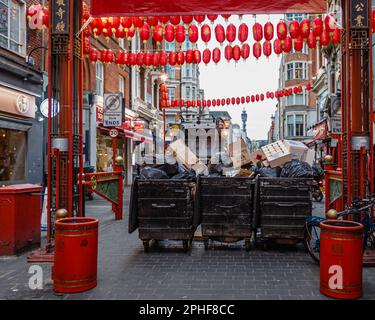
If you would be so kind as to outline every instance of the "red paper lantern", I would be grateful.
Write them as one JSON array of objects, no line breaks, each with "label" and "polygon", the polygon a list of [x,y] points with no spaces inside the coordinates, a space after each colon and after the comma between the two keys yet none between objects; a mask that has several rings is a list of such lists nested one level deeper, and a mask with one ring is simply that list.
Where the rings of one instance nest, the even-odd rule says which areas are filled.
[{"label": "red paper lantern", "polygon": [[329,33],[333,32],[335,28],[339,27],[337,25],[336,19],[333,13],[331,13],[327,15],[324,20],[325,28],[328,32]]},{"label": "red paper lantern", "polygon": [[277,26],[277,33],[278,39],[280,39],[282,41],[286,39],[287,35],[287,26],[285,22],[284,21],[280,21]]},{"label": "red paper lantern", "polygon": [[303,38],[301,37],[303,36],[299,36],[296,40],[295,38],[294,45],[294,50],[297,52],[299,52],[303,50],[304,42]]},{"label": "red paper lantern", "polygon": [[43,14],[42,21],[43,25],[48,28],[49,26],[49,12],[47,8],[43,8],[42,10]]},{"label": "red paper lantern", "polygon": [[214,22],[218,17],[218,15],[207,15],[207,18],[211,21],[212,25]]},{"label": "red paper lantern", "polygon": [[249,58],[250,54],[250,48],[249,44],[246,43],[242,45],[241,52],[241,57],[245,60],[247,60]]},{"label": "red paper lantern", "polygon": [[115,37],[118,39],[123,39],[125,36],[125,31],[123,27],[121,26],[117,29],[116,29],[115,33]]},{"label": "red paper lantern", "polygon": [[264,94],[261,94],[260,96],[260,100],[263,101],[264,101],[265,97]]},{"label": "red paper lantern", "polygon": [[201,35],[202,41],[206,43],[207,44],[211,39],[211,29],[209,25],[205,24],[201,27]]},{"label": "red paper lantern", "polygon": [[231,14],[222,14],[221,16],[227,21],[231,16]]},{"label": "red paper lantern", "polygon": [[103,28],[102,31],[103,36],[105,37],[108,42],[109,40],[110,39],[112,35],[112,31],[111,28]]},{"label": "red paper lantern", "polygon": [[292,38],[288,36],[289,37],[286,37],[282,46],[285,53],[289,53],[292,49],[293,47],[293,43]]},{"label": "red paper lantern", "polygon": [[169,55],[169,65],[171,66],[175,66],[177,62],[177,53],[175,52],[170,52]]},{"label": "red paper lantern", "polygon": [[260,42],[255,42],[253,45],[253,53],[254,57],[258,60],[261,57],[262,53],[262,46]]},{"label": "red paper lantern", "polygon": [[238,34],[238,38],[241,43],[243,43],[247,41],[248,39],[249,28],[248,27],[245,23],[242,23],[239,27]]},{"label": "red paper lantern", "polygon": [[207,101],[206,100],[202,100],[202,106],[205,107],[207,106]]},{"label": "red paper lantern", "polygon": [[224,106],[225,106],[226,102],[227,101],[223,98],[222,100],[221,98],[221,105]]},{"label": "red paper lantern", "polygon": [[273,44],[273,47],[275,54],[280,55],[282,52],[282,47],[281,40],[277,38],[277,40],[276,38]]},{"label": "red paper lantern", "polygon": [[142,17],[133,17],[133,24],[136,29],[139,29],[143,26],[144,22],[144,18]]},{"label": "red paper lantern", "polygon": [[191,43],[195,43],[197,42],[199,37],[198,30],[197,26],[195,25],[190,25],[188,29],[188,32],[189,40]]},{"label": "red paper lantern", "polygon": [[319,39],[324,29],[324,24],[322,18],[318,17],[316,18],[315,18],[312,24],[312,31],[314,35],[317,39]]},{"label": "red paper lantern", "polygon": [[210,62],[211,58],[211,52],[208,48],[204,50],[203,53],[203,60],[202,58],[203,62],[207,65]]},{"label": "red paper lantern", "polygon": [[327,30],[324,30],[322,33],[322,34],[320,38],[320,45],[324,47],[327,46],[328,46],[330,39],[329,34]]},{"label": "red paper lantern", "polygon": [[225,32],[224,28],[221,24],[217,24],[215,28],[215,32],[216,40],[222,45],[225,40]]},{"label": "red paper lantern", "polygon": [[91,22],[90,24],[95,37],[99,36],[102,32],[103,25],[102,24],[102,20],[99,18],[94,18]]},{"label": "red paper lantern", "polygon": [[131,52],[130,51],[128,59],[128,63],[130,66],[134,66],[136,63],[136,54]]},{"label": "red paper lantern", "polygon": [[153,30],[153,38],[156,43],[161,43],[163,40],[163,27],[159,24],[155,26]]},{"label": "red paper lantern", "polygon": [[120,27],[120,18],[116,17],[111,17],[108,19],[110,26],[110,28],[113,34],[117,31],[116,30]]},{"label": "red paper lantern", "polygon": [[254,103],[255,101],[256,100],[254,95],[252,95],[251,98],[251,102]]},{"label": "red paper lantern", "polygon": [[241,102],[241,100],[238,96],[236,99],[236,103],[238,106]]},{"label": "red paper lantern", "polygon": [[159,61],[161,66],[166,66],[168,62],[168,53],[164,52],[161,52],[160,55],[160,61]]},{"label": "red paper lantern", "polygon": [[235,41],[236,37],[236,28],[233,24],[229,24],[227,27],[226,32],[226,38],[229,43],[231,43]]},{"label": "red paper lantern", "polygon": [[270,93],[270,98],[273,99],[275,98],[275,96],[273,92]]},{"label": "red paper lantern", "polygon": [[207,107],[211,107],[211,100],[208,99],[207,102]]},{"label": "red paper lantern", "polygon": [[200,100],[197,101],[197,106],[200,107],[202,106],[202,101]]},{"label": "red paper lantern", "polygon": [[270,41],[265,41],[263,44],[263,53],[268,59],[269,57],[272,53],[272,45]]},{"label": "red paper lantern", "polygon": [[133,21],[132,17],[121,17],[120,20],[120,22],[124,29],[128,29],[133,25]]},{"label": "red paper lantern", "polygon": [[173,42],[175,38],[175,30],[173,26],[174,25],[168,24],[165,27],[165,40],[168,42]]},{"label": "red paper lantern", "polygon": [[300,35],[300,25],[297,20],[296,22],[295,20],[293,21],[291,21],[289,25],[289,32],[292,39],[297,39]]},{"label": "red paper lantern", "polygon": [[150,37],[150,26],[146,23],[144,23],[140,30],[139,34],[141,41],[145,44],[147,43]]},{"label": "red paper lantern", "polygon": [[187,103],[187,108],[190,108],[191,106],[192,105],[190,100],[188,100]]},{"label": "red paper lantern", "polygon": [[114,61],[115,56],[113,51],[112,49],[108,49],[107,52],[106,62],[109,63],[113,63]]},{"label": "red paper lantern", "polygon": [[100,54],[100,61],[103,63],[107,63],[107,50],[105,49],[101,51]]},{"label": "red paper lantern", "polygon": [[272,23],[271,22],[267,22],[264,26],[264,37],[267,41],[271,41],[274,37],[274,27]]},{"label": "red paper lantern", "polygon": [[215,48],[212,53],[212,58],[215,64],[219,63],[221,59],[221,52],[219,48]]},{"label": "red paper lantern", "polygon": [[150,27],[154,27],[158,24],[159,20],[158,17],[154,16],[148,16],[146,20],[147,22]]},{"label": "red paper lantern", "polygon": [[144,54],[142,52],[138,52],[136,58],[136,63],[139,67],[143,66],[144,60]]},{"label": "red paper lantern", "polygon": [[194,60],[195,64],[199,64],[200,63],[202,58],[201,57],[201,52],[197,49],[195,50],[194,51]]},{"label": "red paper lantern", "polygon": [[183,25],[177,25],[176,30],[176,41],[180,44],[182,44],[186,39],[186,33],[185,26]]},{"label": "red paper lantern", "polygon": [[181,66],[182,65],[185,63],[185,56],[184,52],[180,51],[177,54],[177,64]]},{"label": "red paper lantern", "polygon": [[259,102],[260,101],[260,97],[258,93],[255,97],[256,97],[256,101]]},{"label": "red paper lantern", "polygon": [[253,37],[256,42],[260,42],[263,38],[263,28],[261,24],[259,23],[255,23],[253,26]]},{"label": "red paper lantern", "polygon": [[196,15],[195,14],[194,19],[198,24],[200,24],[205,20],[205,16],[203,15]]},{"label": "red paper lantern", "polygon": [[164,25],[168,23],[170,18],[169,16],[160,16],[159,19],[160,22]]},{"label": "red paper lantern", "polygon": [[144,65],[148,67],[152,65],[153,60],[153,56],[150,52],[146,52],[144,55]]},{"label": "red paper lantern", "polygon": [[246,103],[250,103],[251,102],[251,98],[252,97],[248,96],[246,98]]},{"label": "red paper lantern", "polygon": [[188,49],[186,52],[186,61],[189,65],[190,64],[194,62],[194,51],[192,49]]},{"label": "red paper lantern", "polygon": [[339,44],[341,40],[341,32],[339,28],[337,28],[333,31],[332,38],[332,43],[335,45]]},{"label": "red paper lantern", "polygon": [[130,41],[134,36],[135,35],[135,31],[136,31],[134,26],[132,26],[126,31],[125,29],[127,39]]},{"label": "red paper lantern", "polygon": [[316,35],[315,37],[314,33],[310,33],[307,39],[307,44],[310,49],[312,49],[316,48],[317,42]]},{"label": "red paper lantern", "polygon": [[301,38],[307,39],[310,33],[310,20],[308,19],[303,19],[300,24],[300,35],[303,37]]},{"label": "red paper lantern", "polygon": [[120,51],[116,53],[115,59],[115,63],[120,65],[124,64],[124,52]]},{"label": "red paper lantern", "polygon": [[225,53],[224,51],[225,59],[229,62],[233,57],[233,48],[229,45],[228,44],[225,48]]},{"label": "red paper lantern", "polygon": [[234,105],[235,105],[236,101],[237,100],[233,97],[232,99],[231,97],[231,104]]},{"label": "red paper lantern", "polygon": [[89,60],[94,63],[98,61],[98,51],[96,49],[92,48],[90,49]]},{"label": "red paper lantern", "polygon": [[233,60],[234,58],[235,62],[238,62],[240,60],[241,56],[241,50],[239,46],[237,45],[236,44],[233,48]]},{"label": "red paper lantern", "polygon": [[226,105],[230,105],[231,104],[231,100],[232,99],[228,98],[226,100]]},{"label": "red paper lantern", "polygon": [[182,16],[182,20],[185,25],[187,25],[191,24],[193,20],[193,16]]},{"label": "red paper lantern", "polygon": [[176,26],[180,24],[181,18],[180,16],[170,16],[170,22],[174,25]]},{"label": "red paper lantern", "polygon": [[310,91],[312,88],[312,87],[311,83],[307,83],[306,86],[306,90]]},{"label": "red paper lantern", "polygon": [[293,92],[294,94],[298,94],[298,87],[294,87],[293,90]]},{"label": "red paper lantern", "polygon": [[245,104],[246,100],[245,97],[241,97],[241,104]]},{"label": "red paper lantern", "polygon": [[154,52],[153,55],[152,64],[154,67],[158,67],[160,63],[160,56],[159,52]]},{"label": "red paper lantern", "polygon": [[221,106],[221,100],[220,99],[216,99],[216,104],[217,106]]}]

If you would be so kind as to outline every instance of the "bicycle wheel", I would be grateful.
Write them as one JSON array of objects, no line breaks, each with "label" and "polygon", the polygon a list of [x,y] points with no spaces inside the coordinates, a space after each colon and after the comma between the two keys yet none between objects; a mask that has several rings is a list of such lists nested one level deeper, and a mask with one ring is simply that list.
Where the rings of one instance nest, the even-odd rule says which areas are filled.
[{"label": "bicycle wheel", "polygon": [[320,228],[319,224],[312,223],[306,222],[305,225],[305,229],[304,244],[309,254],[315,262],[319,264],[320,262]]}]

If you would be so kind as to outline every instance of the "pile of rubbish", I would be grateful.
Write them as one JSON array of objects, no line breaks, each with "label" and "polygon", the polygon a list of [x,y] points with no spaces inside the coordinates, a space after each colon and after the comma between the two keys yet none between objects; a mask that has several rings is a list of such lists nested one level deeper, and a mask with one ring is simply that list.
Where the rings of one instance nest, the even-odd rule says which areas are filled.
[{"label": "pile of rubbish", "polygon": [[219,177],[246,177],[254,179],[258,176],[262,177],[283,178],[313,178],[318,180],[324,178],[324,171],[320,166],[314,164],[315,152],[300,142],[296,141],[286,140],[278,141],[272,144],[267,145],[252,153],[249,150],[243,139],[229,145],[227,152],[219,152],[212,155],[207,165],[200,161],[196,155],[188,148],[182,140],[178,140],[170,144],[167,150],[166,163],[162,164],[144,165],[140,168],[139,174],[140,178],[145,180],[154,179],[195,180],[198,176]]}]

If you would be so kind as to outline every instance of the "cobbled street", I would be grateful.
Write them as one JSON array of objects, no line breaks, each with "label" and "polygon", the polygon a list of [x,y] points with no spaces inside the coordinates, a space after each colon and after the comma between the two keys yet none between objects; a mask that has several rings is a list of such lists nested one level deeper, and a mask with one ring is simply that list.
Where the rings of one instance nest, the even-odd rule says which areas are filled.
[{"label": "cobbled street", "polygon": [[[193,241],[193,248],[189,254],[183,253],[181,243],[170,242],[161,243],[159,247],[151,247],[150,253],[144,254],[142,242],[138,238],[138,232],[128,235],[128,206],[129,189],[126,189],[124,220],[116,222],[107,202],[97,199],[87,202],[87,216],[100,218],[99,240],[98,283],[96,288],[88,292],[78,294],[58,295],[54,294],[50,277],[51,264],[43,264],[44,285],[42,290],[31,290],[28,285],[29,277],[28,270],[30,266],[26,263],[27,253],[20,256],[0,259],[0,299],[233,299],[276,300],[295,299],[299,300],[318,299],[328,299],[319,293],[319,268],[302,248],[272,247],[267,251],[257,248],[247,253],[243,248],[243,243],[224,245],[216,243],[213,249],[205,251],[202,242]],[[364,299],[375,299],[375,268],[364,268]],[[314,215],[323,214],[323,202],[319,204],[314,202]]]}]

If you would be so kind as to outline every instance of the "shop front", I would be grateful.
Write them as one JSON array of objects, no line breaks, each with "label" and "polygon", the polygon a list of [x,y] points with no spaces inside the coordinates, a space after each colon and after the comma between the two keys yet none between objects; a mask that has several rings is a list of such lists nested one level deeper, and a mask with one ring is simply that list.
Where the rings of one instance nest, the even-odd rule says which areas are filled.
[{"label": "shop front", "polygon": [[41,143],[43,136],[42,124],[35,119],[36,109],[36,97],[33,93],[17,88],[0,84],[0,185],[7,185],[24,183],[43,184],[43,143]]}]

